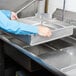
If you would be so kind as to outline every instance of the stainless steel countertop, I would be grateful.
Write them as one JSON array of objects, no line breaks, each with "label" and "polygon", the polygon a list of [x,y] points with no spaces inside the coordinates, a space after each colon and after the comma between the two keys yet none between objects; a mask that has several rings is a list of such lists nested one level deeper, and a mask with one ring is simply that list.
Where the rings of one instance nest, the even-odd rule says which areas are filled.
[{"label": "stainless steel countertop", "polygon": [[51,72],[51,71],[54,72],[59,76],[66,76],[64,75],[68,74],[68,76],[71,74],[68,72],[74,69],[76,69],[76,50],[75,52],[76,48],[76,41],[75,41],[72,39],[69,40],[68,38],[60,39],[58,42],[58,40],[44,44],[35,46],[29,46],[23,42],[19,40],[14,38],[10,35],[9,37],[9,35],[1,34],[0,37],[0,39],[6,42],[12,46],[13,46],[18,49],[18,50],[26,55],[31,58],[45,68]]}]

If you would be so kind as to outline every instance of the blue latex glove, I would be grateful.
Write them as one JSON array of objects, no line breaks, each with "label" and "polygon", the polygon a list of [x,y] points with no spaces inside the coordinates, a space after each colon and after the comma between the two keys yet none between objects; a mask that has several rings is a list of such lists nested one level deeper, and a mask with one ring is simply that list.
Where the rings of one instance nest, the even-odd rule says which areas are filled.
[{"label": "blue latex glove", "polygon": [[[0,10],[0,29],[6,32],[19,35],[23,35],[36,34],[38,33],[38,27],[33,25],[23,24],[25,23],[18,22],[14,20],[11,20],[9,19],[11,15],[10,13],[12,12],[9,13],[9,11],[3,12],[5,11]],[[7,13],[6,14],[6,12],[7,12]]]}]

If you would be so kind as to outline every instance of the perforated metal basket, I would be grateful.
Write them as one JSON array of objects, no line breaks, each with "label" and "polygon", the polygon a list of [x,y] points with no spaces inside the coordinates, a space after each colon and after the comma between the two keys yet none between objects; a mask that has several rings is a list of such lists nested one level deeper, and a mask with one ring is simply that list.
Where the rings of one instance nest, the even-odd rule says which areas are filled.
[{"label": "perforated metal basket", "polygon": [[[72,24],[71,26],[63,22],[56,20],[48,20],[43,22],[43,26],[45,26],[49,27],[52,31],[52,36],[50,37],[44,37],[37,35],[24,35],[26,36],[21,35],[20,37],[20,35],[18,36],[16,35],[14,36],[21,40],[32,46],[44,43],[58,39],[69,36],[73,34],[73,28]],[[32,24],[36,26],[37,25],[40,23],[40,20],[36,18],[32,17],[28,18],[23,18],[18,20],[18,21],[29,24]]]}]

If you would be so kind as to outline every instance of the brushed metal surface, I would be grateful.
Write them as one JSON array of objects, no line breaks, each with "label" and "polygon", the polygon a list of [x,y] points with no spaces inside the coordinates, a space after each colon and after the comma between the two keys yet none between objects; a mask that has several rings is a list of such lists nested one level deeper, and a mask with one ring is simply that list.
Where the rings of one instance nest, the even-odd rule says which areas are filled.
[{"label": "brushed metal surface", "polygon": [[[43,65],[48,69],[50,68],[50,69],[55,71],[53,72],[60,74],[57,72],[60,72],[69,76],[71,76],[75,75],[75,71],[74,71],[76,68],[76,41],[72,39],[67,40],[65,37],[63,40],[58,40],[57,42],[57,40],[54,42],[49,42],[47,47],[45,44],[41,45],[32,46],[28,47],[25,47],[25,43],[21,41],[21,42],[17,40],[13,40],[15,39],[12,35],[12,38],[10,35],[10,38],[8,34],[8,37],[6,34],[4,35],[3,36],[2,33],[0,38],[5,41],[9,43],[19,49],[19,47],[25,49],[20,51],[22,52],[30,57],[30,55],[35,59],[36,57],[36,62],[38,59],[38,63],[39,63]],[[58,46],[57,44],[58,42]],[[60,76],[62,76],[61,74]],[[54,46],[51,46],[52,45]],[[23,48],[24,47],[26,48]]]}]

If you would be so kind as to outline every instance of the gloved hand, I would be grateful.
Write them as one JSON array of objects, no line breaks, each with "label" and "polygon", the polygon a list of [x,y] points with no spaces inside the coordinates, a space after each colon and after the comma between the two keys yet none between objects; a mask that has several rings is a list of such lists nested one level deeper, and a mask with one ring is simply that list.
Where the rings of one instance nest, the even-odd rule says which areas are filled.
[{"label": "gloved hand", "polygon": [[17,20],[18,18],[16,13],[15,12],[11,12],[11,20]]},{"label": "gloved hand", "polygon": [[50,30],[49,28],[45,26],[39,25],[38,28],[38,34],[41,36],[46,37],[50,37],[52,34],[51,28]]}]

